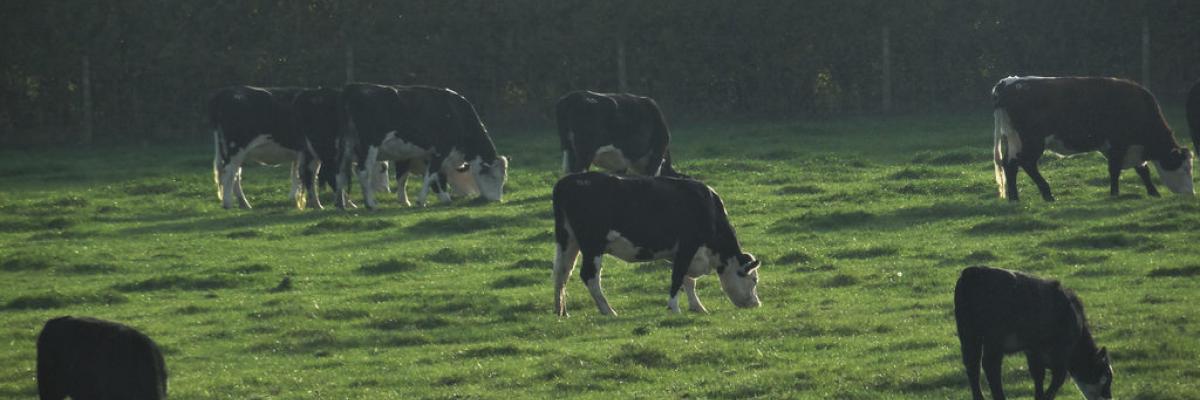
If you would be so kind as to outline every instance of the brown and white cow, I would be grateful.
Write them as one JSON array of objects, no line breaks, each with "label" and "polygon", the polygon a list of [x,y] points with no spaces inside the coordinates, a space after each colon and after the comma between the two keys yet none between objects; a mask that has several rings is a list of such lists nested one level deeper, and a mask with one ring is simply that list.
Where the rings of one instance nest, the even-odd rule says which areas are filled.
[{"label": "brown and white cow", "polygon": [[1037,162],[1045,149],[1061,155],[1069,155],[1099,150],[1108,160],[1110,195],[1119,195],[1118,182],[1121,169],[1134,168],[1151,196],[1158,196],[1146,164],[1152,162],[1166,186],[1175,193],[1193,195],[1192,159],[1188,151],[1179,145],[1163,117],[1156,100],[1145,88],[1129,80],[1095,77],[1009,77],[999,81],[992,90],[994,105],[994,151],[995,177],[1001,197],[1014,201],[1018,200],[1016,177],[1019,168],[1024,169],[1034,182],[1046,201],[1054,201],[1048,184],[1039,172]]},{"label": "brown and white cow", "polygon": [[367,167],[383,161],[395,161],[400,202],[407,203],[403,181],[409,169],[415,166],[423,167],[423,184],[416,203],[424,205],[430,189],[445,203],[451,200],[446,185],[453,182],[460,191],[478,193],[487,200],[500,202],[507,177],[508,159],[498,154],[493,142],[472,104],[456,92],[445,88],[354,83],[344,87],[342,100],[349,122],[345,135],[338,185],[339,196],[343,196],[349,185],[351,164],[359,177],[367,207],[375,209],[378,205],[374,195],[387,176]]},{"label": "brown and white cow", "polygon": [[557,315],[565,316],[565,286],[579,254],[583,256],[581,276],[602,315],[616,315],[602,291],[600,283],[602,256],[607,253],[628,262],[644,262],[662,259],[673,260],[672,278],[669,290],[668,309],[679,313],[678,294],[681,287],[686,290],[691,311],[705,312],[695,290],[695,279],[715,271],[719,278],[721,287],[737,307],[756,307],[760,305],[756,289],[760,261],[743,251],[720,198],[709,186],[694,180],[669,177],[625,177],[595,172],[566,175],[553,188],[552,198],[555,220],[556,254],[554,264],[555,303]]},{"label": "brown and white cow", "polygon": [[214,127],[215,152],[213,165],[218,194],[224,208],[231,208],[235,199],[241,208],[252,208],[242,190],[242,165],[252,161],[267,165],[292,163],[292,186],[290,197],[301,210],[309,203],[317,208],[321,207],[314,182],[317,173],[324,164],[328,172],[321,174],[320,182],[333,187],[333,177],[336,172],[336,142],[342,122],[337,106],[339,93],[334,89],[284,88],[267,88],[248,86],[236,86],[218,90],[209,101],[209,114]]},{"label": "brown and white cow", "polygon": [[557,101],[556,112],[558,131],[563,157],[563,173],[585,172],[592,163],[609,171],[622,174],[631,173],[647,176],[682,176],[673,167],[669,150],[670,134],[664,117],[657,103],[649,97],[625,93],[599,93],[588,91],[574,91],[563,96]]}]

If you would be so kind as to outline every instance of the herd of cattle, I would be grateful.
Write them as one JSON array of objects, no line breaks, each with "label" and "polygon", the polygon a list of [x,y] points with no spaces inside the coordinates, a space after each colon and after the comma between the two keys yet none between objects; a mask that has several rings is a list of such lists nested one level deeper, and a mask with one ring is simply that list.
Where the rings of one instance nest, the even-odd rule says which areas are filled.
[{"label": "herd of cattle", "polygon": [[[321,207],[317,193],[322,186],[333,190],[338,208],[354,207],[347,193],[353,176],[358,176],[366,208],[377,208],[376,192],[389,192],[388,173],[394,164],[399,203],[410,205],[404,188],[408,172],[420,172],[423,181],[416,203],[424,205],[430,190],[445,203],[454,191],[500,202],[509,167],[508,158],[500,155],[470,101],[445,88],[354,83],[340,89],[232,87],[218,91],[208,104],[215,137],[214,177],[223,207],[251,207],[241,189],[241,170],[244,162],[293,163],[291,196],[299,207]],[[715,271],[723,290],[737,307],[756,307],[759,260],[742,250],[720,196],[710,187],[675,170],[669,149],[670,133],[656,102],[644,96],[578,91],[559,98],[556,111],[565,176],[554,185],[552,195],[556,249],[553,271],[556,314],[566,316],[565,287],[580,253],[583,257],[580,275],[601,314],[616,315],[600,288],[600,270],[604,253],[632,263],[664,259],[673,261],[667,304],[670,311],[679,313],[678,294],[684,288],[691,311],[706,312],[695,291],[695,279]],[[1084,77],[1007,77],[993,86],[995,175],[1001,198],[1017,201],[1017,168],[1030,175],[1046,202],[1055,200],[1036,163],[1045,149],[1063,155],[1100,150],[1108,160],[1111,195],[1117,195],[1120,170],[1134,168],[1151,196],[1159,196],[1146,165],[1152,162],[1168,189],[1179,194],[1193,195],[1192,154],[1177,142],[1153,96],[1144,87],[1122,79]],[[1004,399],[1000,366],[1005,353],[1025,352],[1037,399],[1053,399],[1069,374],[1086,399],[1111,399],[1112,372],[1107,351],[1095,343],[1079,297],[1058,282],[1010,270],[976,266],[963,269],[954,289],[955,316],[963,361],[974,399],[984,399],[979,380],[982,365],[994,399]],[[38,339],[38,386],[41,399],[160,399],[166,396],[166,368],[157,346],[146,336],[122,324],[86,318],[60,317],[47,322]],[[1186,108],[1194,143],[1200,143],[1200,86],[1198,82],[1190,91]],[[592,163],[612,173],[586,172]],[[1052,371],[1049,386],[1043,389],[1045,369]]]}]

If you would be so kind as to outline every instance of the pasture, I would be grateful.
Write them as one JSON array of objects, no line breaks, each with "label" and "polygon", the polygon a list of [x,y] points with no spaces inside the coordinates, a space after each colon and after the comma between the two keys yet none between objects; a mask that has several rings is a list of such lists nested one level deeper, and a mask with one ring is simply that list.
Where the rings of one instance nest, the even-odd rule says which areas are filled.
[{"label": "pasture", "polygon": [[[1098,342],[1113,354],[1115,397],[1143,399],[1200,399],[1200,315],[1195,310],[1200,290],[1200,202],[1166,193],[1162,199],[1150,199],[1132,171],[1124,172],[1121,197],[1109,198],[1105,165],[1098,153],[1065,159],[1046,156],[1041,169],[1060,201],[1043,203],[1026,175],[1019,175],[1023,203],[999,200],[991,164],[992,118],[987,110],[971,114],[852,118],[799,122],[673,123],[672,153],[678,170],[704,180],[721,194],[745,250],[763,260],[758,309],[736,309],[721,292],[714,275],[700,279],[699,293],[711,313],[671,315],[666,311],[668,264],[629,264],[605,257],[604,288],[619,318],[600,317],[576,271],[568,285],[568,319],[553,316],[551,190],[562,158],[552,125],[522,130],[491,128],[499,151],[513,159],[503,204],[482,204],[469,200],[423,208],[401,208],[387,195],[380,211],[296,210],[287,199],[287,168],[248,167],[243,176],[253,210],[222,210],[214,194],[211,143],[84,150],[0,151],[0,398],[36,398],[34,338],[46,319],[65,314],[114,319],[138,328],[159,342],[166,357],[172,399],[468,398],[919,399],[968,397],[952,315],[953,284],[963,266],[983,263],[1059,279],[1082,296]],[[1004,380],[1010,397],[1031,397],[1033,388],[1022,357],[1006,358]],[[1180,110],[1167,112],[1178,138],[1187,137]],[[1069,383],[1060,398],[1080,398]]]}]

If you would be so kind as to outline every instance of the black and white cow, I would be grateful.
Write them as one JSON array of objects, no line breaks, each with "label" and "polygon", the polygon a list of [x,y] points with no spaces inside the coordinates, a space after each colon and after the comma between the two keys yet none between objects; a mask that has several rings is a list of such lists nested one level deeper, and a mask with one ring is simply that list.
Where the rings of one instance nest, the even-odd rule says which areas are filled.
[{"label": "black and white cow", "polygon": [[303,167],[300,171],[301,180],[308,195],[308,201],[314,208],[322,208],[317,194],[322,186],[326,186],[332,191],[336,191],[336,178],[338,173],[339,141],[345,124],[344,115],[340,110],[340,90],[328,88],[304,89],[295,97],[294,104],[299,132],[307,141],[309,151],[301,153],[300,165]]},{"label": "black and white cow", "polygon": [[137,330],[118,323],[96,319],[65,316],[48,320],[37,339],[37,377],[39,397],[43,400],[59,400],[69,397],[73,399],[121,399],[138,400],[165,399],[167,394],[167,373],[163,357],[154,341]]},{"label": "black and white cow", "polygon": [[648,176],[680,176],[673,168],[669,151],[670,133],[661,111],[652,98],[630,94],[610,94],[576,90],[561,97],[556,104],[557,123],[563,157],[563,172],[568,173],[585,172],[591,164],[619,174],[633,173]]},{"label": "black and white cow", "polygon": [[1020,167],[1031,177],[1046,201],[1054,201],[1048,184],[1038,171],[1037,163],[1045,148],[1062,156],[1098,150],[1107,157],[1111,195],[1117,196],[1119,176],[1122,169],[1134,168],[1152,196],[1159,196],[1150,178],[1147,162],[1153,162],[1165,185],[1175,193],[1193,195],[1192,159],[1189,153],[1177,143],[1171,130],[1164,120],[1156,100],[1147,90],[1133,82],[1121,79],[1089,77],[1011,77],[1000,80],[993,89],[994,111],[994,152],[995,176],[1001,197],[1014,201],[1018,200],[1016,176]]},{"label": "black and white cow", "polygon": [[756,289],[760,261],[742,250],[720,198],[710,187],[694,180],[668,177],[622,177],[596,172],[588,172],[564,176],[554,185],[552,197],[555,220],[556,254],[554,263],[555,305],[557,314],[565,317],[565,286],[579,254],[583,256],[581,277],[602,314],[615,315],[602,292],[600,281],[602,256],[607,253],[628,262],[642,262],[661,259],[674,260],[668,305],[670,311],[679,312],[677,295],[681,286],[686,290],[691,311],[705,312],[695,291],[695,279],[716,269],[722,288],[737,307],[755,307],[760,304]]},{"label": "black and white cow", "polygon": [[1186,114],[1191,136],[1193,140],[1193,151],[1200,156],[1200,79],[1190,88],[1186,102]]},{"label": "black and white cow", "polygon": [[[498,154],[493,142],[471,103],[460,95],[448,89],[423,86],[396,86],[357,83],[347,85],[343,91],[343,103],[351,126],[347,131],[338,191],[344,193],[349,183],[349,172],[351,163],[359,177],[367,207],[376,209],[375,193],[386,176],[367,166],[390,160],[396,161],[398,193],[401,203],[408,204],[404,183],[408,170],[414,166],[425,166],[423,183],[417,202],[424,205],[430,189],[444,202],[450,201],[450,193],[445,189],[449,180],[457,180],[466,192],[478,192],[486,200],[501,201],[507,175],[508,159]],[[455,175],[464,172],[470,175]]]},{"label": "black and white cow", "polygon": [[[336,140],[341,123],[336,107],[338,92],[328,89],[280,88],[264,88],[248,86],[236,86],[219,90],[209,101],[209,114],[215,129],[214,177],[223,207],[232,208],[235,198],[241,208],[251,208],[241,188],[241,168],[247,160],[269,165],[292,162],[292,186],[290,197],[301,209],[309,202],[320,208],[313,177],[324,159],[326,165],[334,165],[337,153],[330,140]],[[316,139],[311,144],[309,138]]]},{"label": "black and white cow", "polygon": [[[1110,399],[1113,375],[1106,348],[1097,348],[1087,322],[1082,303],[1076,295],[1056,281],[1046,280],[1015,271],[978,266],[963,269],[956,285],[954,295],[954,310],[964,365],[974,399],[984,400],[979,381],[981,363],[994,399],[1004,399],[1001,369],[1004,354],[1025,352],[1030,374],[1035,384],[1035,399],[1053,399],[1068,374],[1087,399]],[[1051,372],[1050,386],[1043,391],[1044,371],[1048,368]]]}]

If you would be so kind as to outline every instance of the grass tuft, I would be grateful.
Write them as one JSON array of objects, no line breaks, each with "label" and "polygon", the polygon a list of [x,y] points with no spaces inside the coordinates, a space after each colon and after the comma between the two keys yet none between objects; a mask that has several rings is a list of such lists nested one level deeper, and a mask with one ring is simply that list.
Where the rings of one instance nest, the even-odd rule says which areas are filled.
[{"label": "grass tuft", "polygon": [[619,350],[609,358],[613,363],[625,365],[634,365],[646,368],[660,368],[670,366],[674,364],[673,360],[662,350],[656,347],[652,347],[634,343],[630,343],[621,346]]},{"label": "grass tuft", "polygon": [[1043,220],[1026,217],[1007,218],[1002,217],[1000,218],[976,224],[970,228],[965,232],[975,235],[1024,233],[1051,230],[1059,228],[1058,224],[1043,221]]},{"label": "grass tuft", "polygon": [[899,249],[891,246],[870,246],[870,247],[850,249],[835,251],[829,254],[833,257],[841,259],[866,259],[882,257],[895,256],[899,254]]}]

